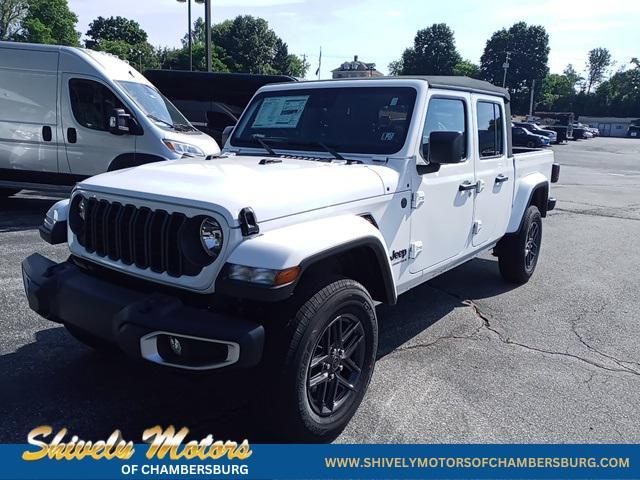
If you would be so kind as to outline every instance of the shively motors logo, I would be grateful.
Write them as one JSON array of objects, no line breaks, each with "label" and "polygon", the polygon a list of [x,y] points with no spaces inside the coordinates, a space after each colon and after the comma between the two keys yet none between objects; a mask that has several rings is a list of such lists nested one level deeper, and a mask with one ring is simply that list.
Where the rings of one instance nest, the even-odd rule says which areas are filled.
[{"label": "shively motors logo", "polygon": [[396,251],[394,250],[392,251],[390,256],[389,257],[390,261],[393,262],[397,260],[403,261],[406,259],[407,253],[407,249],[403,249],[403,250]]}]

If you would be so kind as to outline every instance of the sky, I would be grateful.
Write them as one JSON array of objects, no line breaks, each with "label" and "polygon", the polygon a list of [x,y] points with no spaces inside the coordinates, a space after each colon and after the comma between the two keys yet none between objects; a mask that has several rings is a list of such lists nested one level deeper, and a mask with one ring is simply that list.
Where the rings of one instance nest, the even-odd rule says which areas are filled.
[{"label": "sky", "polygon": [[[631,58],[640,56],[640,0],[532,0],[526,1],[486,0],[482,1],[462,0],[437,1],[419,0],[212,0],[212,15],[214,23],[245,14],[262,17],[268,21],[271,28],[288,44],[290,53],[306,55],[311,67],[307,76],[312,78],[318,66],[319,51],[322,46],[321,78],[330,78],[332,69],[358,55],[360,60],[375,63],[380,71],[388,73],[388,63],[399,58],[404,49],[412,45],[416,31],[436,23],[445,22],[454,30],[457,48],[465,59],[478,63],[486,42],[493,32],[521,20],[546,27],[550,37],[549,65],[552,73],[561,73],[569,62],[579,71],[583,71],[588,50],[602,46],[609,49],[616,64],[615,69],[628,65]],[[187,29],[187,5],[176,0],[69,0],[70,7],[79,17],[78,29],[84,33],[92,20],[98,16],[122,16],[136,20],[149,35],[149,42],[155,46],[178,46]],[[204,6],[193,3],[193,17],[204,16]]]}]

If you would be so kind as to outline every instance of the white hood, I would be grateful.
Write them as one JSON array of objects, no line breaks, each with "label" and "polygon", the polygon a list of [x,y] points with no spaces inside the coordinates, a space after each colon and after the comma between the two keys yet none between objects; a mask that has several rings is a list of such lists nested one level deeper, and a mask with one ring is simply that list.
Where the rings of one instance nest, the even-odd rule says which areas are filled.
[{"label": "white hood", "polygon": [[255,211],[258,223],[294,214],[381,195],[386,193],[380,176],[364,164],[344,164],[283,158],[281,163],[259,164],[263,156],[232,156],[204,160],[186,159],[153,163],[134,168],[101,174],[81,182],[80,187],[86,190],[167,202],[215,211],[224,215],[230,226],[238,226],[237,218],[241,208],[250,207]]}]

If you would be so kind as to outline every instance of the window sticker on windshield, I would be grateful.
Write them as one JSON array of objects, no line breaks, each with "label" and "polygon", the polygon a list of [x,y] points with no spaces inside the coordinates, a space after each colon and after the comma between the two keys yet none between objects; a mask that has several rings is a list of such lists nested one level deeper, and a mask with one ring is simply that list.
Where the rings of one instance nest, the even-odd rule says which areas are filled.
[{"label": "window sticker on windshield", "polygon": [[395,97],[391,100],[390,105],[391,106],[396,106],[398,102],[399,98],[397,97]]},{"label": "window sticker on windshield", "polygon": [[264,99],[251,128],[296,128],[303,112],[309,97],[305,96],[270,97]]},{"label": "window sticker on windshield", "polygon": [[393,141],[395,134],[394,132],[384,132],[381,137],[381,141]]}]

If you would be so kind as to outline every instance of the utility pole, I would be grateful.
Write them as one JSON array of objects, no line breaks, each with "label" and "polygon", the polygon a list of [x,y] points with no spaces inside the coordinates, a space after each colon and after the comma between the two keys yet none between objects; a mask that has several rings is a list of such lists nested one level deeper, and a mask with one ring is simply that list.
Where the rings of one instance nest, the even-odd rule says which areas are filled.
[{"label": "utility pole", "polygon": [[506,89],[506,78],[509,65],[510,56],[511,52],[507,51],[506,53],[506,57],[505,61],[502,66],[504,70],[503,81],[502,87]]},{"label": "utility pole", "polygon": [[205,49],[207,70],[208,72],[212,71],[211,43],[211,0],[205,0],[205,18],[206,30]]},{"label": "utility pole", "polygon": [[529,117],[531,117],[532,116],[534,99],[534,94],[536,82],[535,80],[536,79],[532,80],[532,83],[530,91],[530,98],[529,113]]},{"label": "utility pole", "polygon": [[189,57],[189,70],[193,72],[193,59],[192,36],[192,17],[191,0],[188,0],[188,35]]}]

